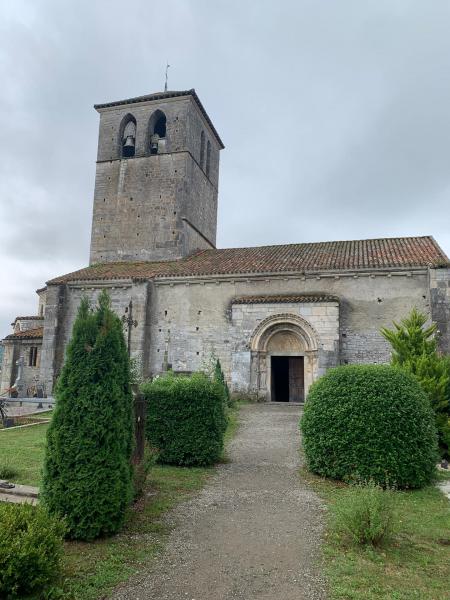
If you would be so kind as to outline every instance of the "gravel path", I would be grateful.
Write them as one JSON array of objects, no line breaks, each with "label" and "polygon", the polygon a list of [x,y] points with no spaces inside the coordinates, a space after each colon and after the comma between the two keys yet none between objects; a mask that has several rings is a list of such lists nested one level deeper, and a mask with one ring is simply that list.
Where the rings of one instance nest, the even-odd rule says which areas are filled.
[{"label": "gravel path", "polygon": [[219,467],[217,473],[197,497],[179,506],[171,515],[177,524],[170,537],[167,547],[150,571],[141,574],[116,590],[111,598],[125,600],[253,600],[266,599],[283,600],[326,599],[324,582],[315,564],[320,543],[322,507],[319,498],[299,479],[298,428],[299,408],[291,405],[251,404],[243,407],[240,413],[241,424],[237,434],[227,450],[231,461]]}]

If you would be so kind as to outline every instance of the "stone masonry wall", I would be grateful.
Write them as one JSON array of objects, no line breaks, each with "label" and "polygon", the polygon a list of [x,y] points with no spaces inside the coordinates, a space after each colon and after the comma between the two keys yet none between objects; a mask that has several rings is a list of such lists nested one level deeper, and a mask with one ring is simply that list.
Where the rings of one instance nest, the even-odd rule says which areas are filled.
[{"label": "stone masonry wall", "polygon": [[[131,299],[133,305],[132,316],[137,323],[136,327],[132,326],[130,347],[131,355],[137,357],[141,360],[145,355],[145,346],[144,339],[148,338],[147,327],[148,317],[147,292],[148,282],[134,284],[130,281],[115,281],[108,284],[100,283],[96,285],[79,285],[49,286],[44,331],[44,340],[40,378],[45,383],[47,391],[50,395],[56,377],[60,372],[64,362],[66,348],[71,336],[73,326],[82,297],[88,297],[92,306],[96,305],[98,297],[102,290],[106,288],[111,298],[112,308],[120,318],[129,315],[128,308]],[[124,325],[124,335],[127,340],[127,326]]]},{"label": "stone masonry wall", "polygon": [[[151,310],[150,335],[151,339],[149,371],[154,374],[162,371],[166,360],[176,371],[193,371],[199,369],[213,351],[219,357],[228,380],[233,381],[233,355],[241,352],[241,360],[250,363],[248,344],[249,340],[250,316],[245,327],[232,320],[231,301],[235,296],[270,294],[316,293],[336,295],[340,300],[339,359],[340,363],[389,362],[390,353],[388,345],[379,332],[381,326],[391,326],[393,320],[402,319],[415,305],[430,315],[430,299],[428,289],[428,273],[424,270],[416,272],[398,273],[301,276],[213,278],[195,281],[157,280]],[[261,320],[266,309],[259,306],[247,314],[255,313],[254,322]],[[279,304],[279,313],[286,313],[286,304]],[[302,307],[296,307],[299,314]],[[278,310],[272,306],[271,311]]]},{"label": "stone masonry wall", "polygon": [[441,269],[430,269],[430,289],[432,308],[432,319],[437,323],[439,334],[439,344],[441,351],[450,353],[450,269],[443,268]]},{"label": "stone masonry wall", "polygon": [[[413,306],[431,315],[428,271],[422,271],[340,275],[223,277],[185,280],[164,279],[148,282],[114,281],[85,285],[48,286],[45,321],[44,344],[41,362],[41,379],[46,379],[48,385],[53,382],[53,371],[59,372],[81,297],[86,294],[94,302],[103,287],[107,287],[118,315],[123,316],[131,298],[133,302],[133,316],[139,323],[132,331],[131,354],[142,359],[145,375],[154,375],[171,366],[175,371],[195,371],[202,367],[213,353],[219,357],[228,381],[241,391],[248,391],[250,380],[250,337],[258,323],[270,314],[289,313],[301,315],[312,325],[319,335],[322,353],[319,362],[325,368],[337,363],[388,362],[390,355],[389,346],[378,332],[382,326],[388,326],[406,316]],[[298,294],[300,293],[330,294],[339,297],[339,328],[336,314],[328,314],[329,307],[312,304],[232,304],[233,297],[251,295]]]},{"label": "stone masonry wall", "polygon": [[[0,393],[4,392],[14,384],[16,380],[18,369],[16,362],[20,357],[24,357],[24,365],[22,371],[22,376],[19,387],[18,392],[19,397],[25,397],[32,393],[31,388],[37,384],[40,379],[40,368],[42,339],[36,339],[34,340],[12,340],[4,342],[4,358],[2,366],[0,389]],[[29,366],[30,351],[32,347],[37,347],[37,358],[35,366]]]},{"label": "stone masonry wall", "polygon": [[18,356],[16,349],[16,345],[11,341],[3,342],[4,351],[3,355],[2,368],[0,374],[1,374],[0,389],[0,394],[5,392],[6,390],[10,388],[13,383],[15,361],[17,360]]},{"label": "stone masonry wall", "polygon": [[[219,145],[191,97],[119,106],[101,110],[91,243],[90,263],[122,260],[168,260],[187,255],[195,250],[212,247],[204,238],[214,245],[216,240]],[[156,155],[150,155],[148,149],[148,125],[150,117],[157,108],[165,112],[167,119],[167,130],[164,148]],[[120,150],[121,124],[127,114],[132,114],[137,122],[135,157],[121,159]],[[206,133],[212,148],[211,169],[208,177],[199,164],[200,156],[200,137],[202,129]],[[187,220],[205,236],[191,235],[191,229],[187,230],[183,218]]]}]

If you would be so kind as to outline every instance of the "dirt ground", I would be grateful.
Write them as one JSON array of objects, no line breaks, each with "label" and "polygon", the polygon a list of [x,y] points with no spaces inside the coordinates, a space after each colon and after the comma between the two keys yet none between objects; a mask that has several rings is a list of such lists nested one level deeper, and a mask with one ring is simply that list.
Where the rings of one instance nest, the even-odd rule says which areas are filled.
[{"label": "dirt ground", "polygon": [[299,406],[276,404],[251,404],[243,407],[240,413],[240,427],[228,450],[230,462],[219,467],[217,473],[197,497],[179,506],[170,516],[176,524],[165,550],[150,571],[141,574],[116,590],[112,598],[119,600],[230,600],[239,599],[251,600],[270,599],[283,600],[326,599],[325,584],[317,564],[322,528],[323,507],[319,499],[301,480],[298,474],[300,464],[298,422]]}]

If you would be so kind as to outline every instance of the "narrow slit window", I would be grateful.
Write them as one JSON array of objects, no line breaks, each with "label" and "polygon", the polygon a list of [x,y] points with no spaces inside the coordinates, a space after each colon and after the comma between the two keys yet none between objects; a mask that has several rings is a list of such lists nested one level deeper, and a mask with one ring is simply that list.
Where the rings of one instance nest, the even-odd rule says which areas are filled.
[{"label": "narrow slit window", "polygon": [[33,347],[30,348],[29,357],[29,366],[34,367],[37,365],[37,358],[38,348],[33,346]]},{"label": "narrow slit window", "polygon": [[211,145],[209,139],[207,143],[206,160],[206,174],[209,178],[210,173],[211,159]]},{"label": "narrow slit window", "polygon": [[205,148],[205,136],[204,131],[201,132],[200,143],[200,166],[203,170],[204,168]]}]

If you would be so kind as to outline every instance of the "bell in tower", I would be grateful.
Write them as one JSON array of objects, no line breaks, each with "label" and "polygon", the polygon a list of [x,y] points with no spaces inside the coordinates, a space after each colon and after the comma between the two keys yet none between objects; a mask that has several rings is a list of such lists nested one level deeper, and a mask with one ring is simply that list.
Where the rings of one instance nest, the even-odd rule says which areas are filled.
[{"label": "bell in tower", "polygon": [[134,120],[129,120],[124,129],[122,143],[122,156],[126,158],[134,157],[135,153],[136,126]]}]

